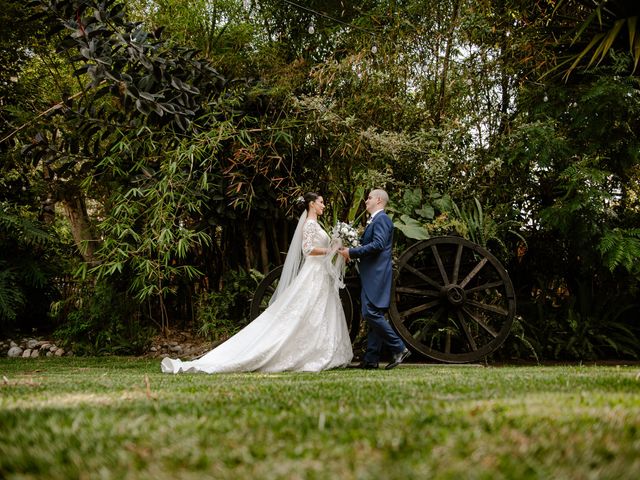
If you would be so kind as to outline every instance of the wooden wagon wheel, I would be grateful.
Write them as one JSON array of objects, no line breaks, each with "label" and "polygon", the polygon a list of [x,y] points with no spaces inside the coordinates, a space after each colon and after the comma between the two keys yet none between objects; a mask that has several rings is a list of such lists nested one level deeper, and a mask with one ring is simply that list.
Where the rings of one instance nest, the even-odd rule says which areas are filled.
[{"label": "wooden wagon wheel", "polygon": [[510,330],[515,313],[516,302],[512,283],[506,271],[495,257],[483,247],[462,238],[446,236],[434,238],[414,244],[398,259],[392,291],[392,300],[390,308],[391,321],[402,338],[417,351],[436,360],[453,363],[460,363],[477,361],[497,349],[505,340]]},{"label": "wooden wagon wheel", "polygon": [[[283,266],[279,266],[268,272],[257,288],[251,303],[250,314],[252,320],[261,314],[268,306],[271,298],[277,287],[278,281],[282,272]],[[353,310],[354,310],[351,296],[347,288],[342,288],[339,293],[345,314],[347,325],[352,342],[358,334],[359,322],[354,320]]]}]

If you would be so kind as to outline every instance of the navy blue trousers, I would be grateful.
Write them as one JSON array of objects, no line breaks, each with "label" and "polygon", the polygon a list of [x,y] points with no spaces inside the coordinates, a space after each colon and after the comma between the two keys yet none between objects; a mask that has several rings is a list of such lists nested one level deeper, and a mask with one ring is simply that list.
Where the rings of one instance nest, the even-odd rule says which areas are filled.
[{"label": "navy blue trousers", "polygon": [[379,359],[382,348],[385,344],[393,354],[401,353],[406,347],[404,343],[392,328],[390,324],[385,318],[385,314],[388,309],[381,309],[372,304],[366,296],[363,289],[361,293],[362,311],[362,315],[368,324],[367,349],[364,358],[364,362],[368,364],[377,364]]}]

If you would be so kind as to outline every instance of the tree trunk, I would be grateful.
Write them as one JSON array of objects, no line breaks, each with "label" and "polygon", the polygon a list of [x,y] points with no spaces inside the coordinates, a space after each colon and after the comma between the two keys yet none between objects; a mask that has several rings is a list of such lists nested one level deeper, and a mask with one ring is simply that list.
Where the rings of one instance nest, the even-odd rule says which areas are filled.
[{"label": "tree trunk", "polygon": [[[500,120],[498,130],[498,135],[504,134],[508,125],[508,115],[509,105],[511,100],[510,95],[510,76],[507,71],[508,67],[507,63],[508,39],[504,29],[501,29],[500,42],[501,62],[500,60],[501,72],[501,91]],[[504,2],[498,2],[498,14],[499,18],[506,18]]]},{"label": "tree trunk", "polygon": [[[279,229],[281,233],[279,237],[279,251],[286,257],[288,249],[288,243],[290,239],[289,236],[289,221],[285,218],[281,223],[281,228]],[[282,258],[281,265],[284,261],[284,258]]]},{"label": "tree trunk", "polygon": [[70,223],[71,231],[74,241],[85,262],[92,266],[98,264],[95,255],[98,246],[98,242],[93,233],[89,216],[87,212],[85,201],[83,196],[78,192],[73,194],[63,195],[62,202],[65,214]]},{"label": "tree trunk", "polygon": [[244,237],[245,259],[245,268],[247,271],[254,268],[253,261],[253,246],[248,234]]},{"label": "tree trunk", "polygon": [[277,236],[277,229],[276,225],[277,223],[277,219],[273,219],[275,220],[267,226],[270,236],[271,244],[274,251],[273,254],[274,264],[279,265],[282,263],[281,258],[278,239]]},{"label": "tree trunk", "polygon": [[267,241],[267,227],[265,224],[265,228],[262,230],[262,234],[260,236],[260,254],[262,270],[262,273],[267,274],[269,270],[269,261]]},{"label": "tree trunk", "polygon": [[456,0],[452,5],[453,10],[447,35],[445,51],[443,62],[441,78],[438,96],[438,101],[435,122],[436,126],[440,126],[446,104],[446,88],[448,72],[450,61],[452,45],[454,44],[454,39],[458,18],[460,1]]}]

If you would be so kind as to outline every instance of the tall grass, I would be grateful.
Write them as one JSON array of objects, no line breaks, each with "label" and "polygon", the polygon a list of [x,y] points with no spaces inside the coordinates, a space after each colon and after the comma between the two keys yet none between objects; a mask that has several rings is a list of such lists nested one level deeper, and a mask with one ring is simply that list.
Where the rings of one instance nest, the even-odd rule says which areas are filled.
[{"label": "tall grass", "polygon": [[121,358],[0,359],[0,477],[11,479],[127,478],[132,479],[214,478],[310,479],[503,478],[640,478],[640,367],[533,367],[403,366],[391,371],[342,370],[319,373],[192,375],[161,375],[157,361]]}]

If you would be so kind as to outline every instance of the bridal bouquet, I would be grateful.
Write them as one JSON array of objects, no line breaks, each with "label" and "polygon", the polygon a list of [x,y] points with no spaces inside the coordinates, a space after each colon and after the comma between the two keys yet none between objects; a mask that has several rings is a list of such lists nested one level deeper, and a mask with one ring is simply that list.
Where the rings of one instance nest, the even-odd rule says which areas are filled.
[{"label": "bridal bouquet", "polygon": [[332,238],[340,240],[343,246],[350,248],[359,246],[360,242],[359,241],[360,236],[355,228],[351,224],[343,222],[338,221],[336,225],[332,228]]},{"label": "bridal bouquet", "polygon": [[343,246],[348,248],[360,246],[358,231],[350,224],[338,221],[331,231],[331,246],[327,260],[327,266],[331,275],[334,279],[334,284],[336,289],[345,288],[344,280],[346,265],[342,256],[337,254],[338,248]]}]

